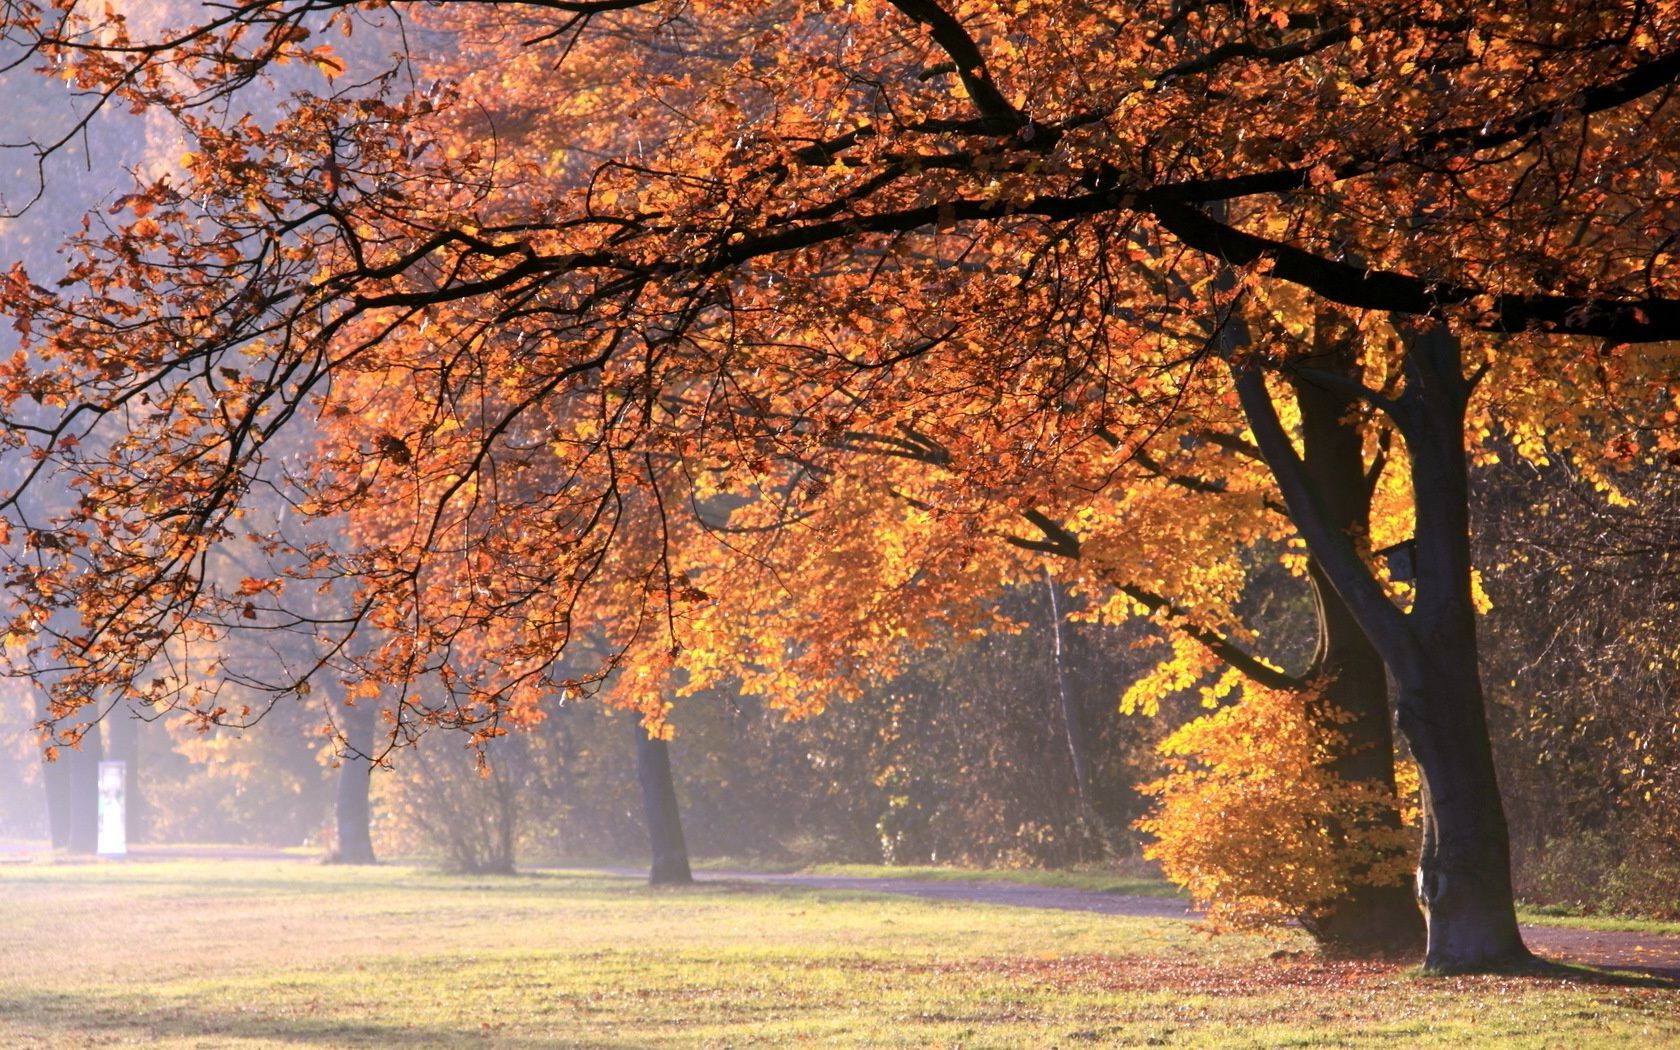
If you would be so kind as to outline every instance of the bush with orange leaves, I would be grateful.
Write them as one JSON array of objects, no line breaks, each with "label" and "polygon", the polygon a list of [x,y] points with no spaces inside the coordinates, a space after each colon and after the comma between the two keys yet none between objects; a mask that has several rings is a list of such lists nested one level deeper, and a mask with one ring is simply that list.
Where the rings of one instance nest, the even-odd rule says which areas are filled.
[{"label": "bush with orange leaves", "polygon": [[[1247,687],[1240,701],[1189,722],[1159,745],[1169,772],[1141,789],[1157,799],[1154,810],[1136,826],[1156,839],[1145,852],[1204,909],[1214,929],[1254,929],[1298,924],[1312,930],[1329,905],[1357,886],[1389,883],[1411,867],[1416,833],[1403,825],[1416,820],[1415,806],[1403,806],[1386,785],[1345,781],[1329,767],[1336,737],[1334,713],[1325,719],[1314,694]],[[1409,762],[1401,764],[1402,798],[1415,797],[1416,774]],[[1401,807],[1402,827],[1396,827],[1391,814]]]}]

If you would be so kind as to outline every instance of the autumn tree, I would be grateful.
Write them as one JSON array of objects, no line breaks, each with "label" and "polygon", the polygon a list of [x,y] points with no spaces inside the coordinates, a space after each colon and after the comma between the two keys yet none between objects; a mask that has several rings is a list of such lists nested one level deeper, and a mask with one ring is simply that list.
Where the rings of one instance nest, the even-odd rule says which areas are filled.
[{"label": "autumn tree", "polygon": [[1410,872],[1405,830],[1391,816],[1396,810],[1394,793],[1371,781],[1351,781],[1335,775],[1338,727],[1293,694],[1249,688],[1241,702],[1188,722],[1162,744],[1169,760],[1167,775],[1147,786],[1162,802],[1142,826],[1157,837],[1147,854],[1207,905],[1208,918],[1217,928],[1299,924],[1334,949],[1357,943],[1353,934],[1322,928],[1347,919],[1337,905],[1371,887],[1387,887]]},{"label": "autumn tree", "polygon": [[[379,455],[374,459],[372,473],[376,477],[385,457],[400,466],[408,450],[405,442],[391,433],[388,427],[361,435],[364,444],[374,449]],[[342,405],[335,407],[335,412],[351,416],[360,424],[378,420],[394,414],[400,417],[407,411],[400,405],[393,407],[388,405],[377,412],[372,412],[356,398],[345,399],[355,406],[353,410]],[[508,132],[510,125],[505,122],[497,127],[498,134],[508,143],[541,144],[544,129],[521,127],[521,137],[516,138]],[[311,57],[325,69],[331,70],[333,60],[329,54],[311,51]],[[403,502],[383,503],[373,505],[374,514],[389,513],[392,506],[403,506]],[[329,176],[338,169],[336,155],[327,161],[322,171]],[[346,475],[352,474],[357,465],[352,463],[348,464],[341,458],[338,462]],[[277,49],[277,55],[284,51],[285,41],[277,43],[265,39],[264,47],[273,44]],[[396,722],[398,729],[396,735],[400,735],[403,721],[399,714]],[[536,483],[540,485],[549,480],[539,476]],[[286,33],[279,33],[274,40],[280,40]],[[249,610],[241,610],[242,617]],[[285,32],[296,35],[292,29]]]},{"label": "autumn tree", "polygon": [[[798,530],[775,529],[751,506],[736,514],[732,547],[747,554],[686,637],[705,641],[681,661],[702,685],[735,675],[743,652],[751,669],[741,686],[794,710],[893,675],[917,646],[942,645],[940,626],[967,631],[1012,630],[1007,620],[986,624],[989,605],[975,599],[1000,587],[1030,585],[1044,555],[1076,566],[1085,616],[1111,622],[1144,618],[1175,636],[1157,668],[1128,690],[1127,708],[1153,713],[1167,696],[1209,680],[1208,706],[1231,703],[1245,680],[1257,689],[1289,693],[1326,727],[1325,772],[1377,797],[1393,797],[1392,744],[1382,664],[1334,592],[1317,579],[1317,653],[1291,636],[1308,624],[1245,610],[1251,589],[1247,548],[1256,542],[1283,543],[1292,534],[1257,455],[1219,405],[1200,404],[1121,465],[1106,456],[1047,455],[1040,470],[1014,469],[1006,491],[966,478],[949,450],[918,430],[896,435],[852,431],[836,440],[856,453],[856,476],[826,478],[823,506],[803,504]],[[1422,927],[1399,864],[1398,814],[1392,806],[1362,809],[1361,828],[1326,829],[1332,840],[1347,834],[1386,854],[1379,864],[1351,847],[1335,893],[1260,911],[1304,920],[1326,944],[1343,953],[1394,950],[1421,942]],[[1349,528],[1365,533],[1385,442],[1345,416],[1345,398],[1322,397],[1307,408],[1309,460],[1331,481]],[[1194,838],[1203,833],[1195,819],[1156,823],[1156,831]],[[1299,821],[1337,823],[1328,808],[1295,811]],[[1154,535],[1175,537],[1167,549],[1138,541]],[[1312,563],[1296,558],[1296,570],[1313,579]],[[1296,859],[1281,848],[1273,861],[1284,867]],[[1280,735],[1299,727],[1291,720],[1275,724]],[[1199,888],[1235,885],[1203,878]],[[1373,467],[1364,464],[1367,442],[1375,453]],[[782,581],[805,580],[794,593]]]},{"label": "autumn tree", "polygon": [[[727,581],[684,553],[696,534],[727,550],[713,511],[728,496],[750,500],[732,528],[796,526],[808,502],[830,499],[851,431],[947,450],[955,479],[907,481],[902,494],[938,515],[951,485],[1049,516],[1057,492],[1020,487],[1051,462],[1080,462],[1075,479],[1136,462],[1182,409],[1238,407],[1310,553],[1397,681],[1400,725],[1423,773],[1424,841],[1419,876],[1432,968],[1478,970],[1527,960],[1512,913],[1507,844],[1477,670],[1465,468],[1474,395],[1518,430],[1603,409],[1672,400],[1661,357],[1641,348],[1680,335],[1672,265],[1674,12],[1666,3],[1450,11],[1428,2],[1370,12],[1284,7],[857,3],[848,7],[572,0],[438,5],[466,77],[405,79],[427,56],[382,75],[352,73],[327,40],[407,7],[249,0],[140,35],[116,16],[16,3],[4,21],[7,43],[90,98],[171,113],[187,141],[181,169],[139,185],[110,226],[90,226],[62,279],[12,270],[2,297],[28,347],[0,375],[8,439],[32,464],[8,499],[10,634],[56,677],[53,717],[68,722],[101,689],[219,709],[212,692],[151,672],[168,637],[290,625],[327,636],[336,675],[392,685],[436,682],[399,703],[395,725],[460,724],[482,733],[609,679],[644,706],[684,653],[684,635]],[[1332,509],[1283,416],[1304,384],[1336,391],[1398,433],[1414,523],[1415,583],[1396,592]],[[240,524],[241,507],[263,490],[281,492],[304,517],[375,503],[407,513],[405,529],[380,544],[322,543]],[[1321,366],[1264,322],[1285,292],[1347,311],[1362,333],[1358,374]],[[302,64],[320,77],[274,121],[241,116],[236,96],[271,69]],[[246,595],[204,584],[205,551],[249,539],[273,562]],[[338,443],[313,463],[279,461],[264,446],[317,414],[337,423]],[[288,590],[337,587],[347,610],[328,624],[288,619]],[[68,479],[80,502],[46,519],[25,513],[16,493]],[[874,603],[842,598],[835,615],[883,613],[917,593],[910,570]],[[607,639],[595,672],[554,672],[572,638]],[[978,569],[979,527],[951,529],[950,569]],[[504,127],[551,148],[498,150]],[[381,391],[398,387],[413,408],[381,414]]]}]

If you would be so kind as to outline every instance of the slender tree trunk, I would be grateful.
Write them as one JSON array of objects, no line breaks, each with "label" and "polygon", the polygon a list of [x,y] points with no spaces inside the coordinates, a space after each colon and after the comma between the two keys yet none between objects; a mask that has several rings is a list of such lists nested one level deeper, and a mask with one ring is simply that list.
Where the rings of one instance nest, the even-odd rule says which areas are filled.
[{"label": "slender tree trunk", "polygon": [[671,767],[667,741],[650,737],[639,722],[632,725],[636,740],[637,769],[650,845],[651,858],[649,883],[653,885],[689,884],[692,878]]},{"label": "slender tree trunk", "polygon": [[79,750],[61,751],[61,755],[71,754],[73,777],[69,808],[70,826],[67,847],[72,853],[95,854],[98,848],[98,811],[99,807],[98,768],[103,756],[102,737],[99,727],[95,726],[89,729]]},{"label": "slender tree trunk", "polygon": [[499,870],[511,875],[515,869],[519,807],[516,783],[517,774],[510,766],[516,761],[512,756],[514,748],[502,748],[508,754],[504,756],[504,761],[493,777],[494,795],[497,804],[498,818],[495,828],[496,836],[493,844]]},{"label": "slender tree trunk", "polygon": [[1064,625],[1057,584],[1050,570],[1045,568],[1045,583],[1049,599],[1058,703],[1070,756],[1079,815],[1092,831],[1100,831],[1092,797],[1088,734],[1082,712],[1069,687],[1065,666]]},{"label": "slender tree trunk", "polygon": [[72,795],[75,790],[75,772],[79,764],[76,760],[61,751],[59,757],[53,761],[42,760],[42,770],[47,808],[49,836],[53,850],[69,849],[70,841]]},{"label": "slender tree trunk", "polygon": [[[1394,740],[1383,659],[1316,559],[1309,562],[1309,579],[1315,603],[1318,645],[1307,679],[1322,684],[1320,721],[1340,737],[1331,767],[1336,776],[1351,783],[1376,783],[1394,794]],[[1346,389],[1298,377],[1293,384],[1301,416],[1303,467],[1311,483],[1322,495],[1330,526],[1360,543],[1369,532],[1372,482],[1365,463],[1365,428],[1352,419],[1359,404]],[[1425,946],[1425,927],[1408,879],[1404,875],[1383,884],[1357,884],[1319,916],[1310,932],[1333,954],[1360,955],[1416,952]],[[1330,311],[1320,311],[1315,320],[1315,352],[1307,361],[1314,369],[1351,380],[1359,376],[1355,329]],[[1399,831],[1399,813],[1391,810],[1382,816],[1383,830]]]},{"label": "slender tree trunk", "polygon": [[373,740],[378,708],[370,702],[342,708],[346,753],[341,757],[335,799],[336,848],[329,857],[331,862],[345,864],[375,864],[377,860],[371,840],[371,810],[370,801]]}]

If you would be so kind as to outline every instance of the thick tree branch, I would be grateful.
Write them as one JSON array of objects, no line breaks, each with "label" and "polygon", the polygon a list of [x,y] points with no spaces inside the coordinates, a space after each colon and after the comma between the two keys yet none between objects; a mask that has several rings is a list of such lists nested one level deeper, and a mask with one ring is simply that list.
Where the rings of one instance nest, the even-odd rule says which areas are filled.
[{"label": "thick tree branch", "polygon": [[893,5],[909,18],[928,27],[931,36],[950,57],[969,96],[983,117],[988,132],[1010,134],[1021,131],[1030,125],[1030,119],[1007,100],[986,69],[983,56],[977,44],[958,19],[943,8],[937,0],[889,0]]},{"label": "thick tree branch", "polygon": [[[1470,155],[1509,145],[1542,132],[1566,120],[1604,113],[1680,83],[1680,48],[1640,64],[1614,80],[1585,89],[1556,104],[1532,108],[1502,121],[1419,132],[1406,146],[1389,148],[1379,156],[1353,156],[1327,165],[1334,181],[1358,178],[1403,164],[1438,163],[1447,155]],[[1218,178],[1200,178],[1158,188],[1159,195],[1187,203],[1203,203],[1298,191],[1313,186],[1315,166],[1306,165]]]},{"label": "thick tree branch", "polygon": [[1256,364],[1232,363],[1231,370],[1239,400],[1256,441],[1282,491],[1291,516],[1315,560],[1319,563],[1350,610],[1379,648],[1392,644],[1392,639],[1409,631],[1403,613],[1386,597],[1348,535],[1332,527],[1318,495],[1307,478],[1305,466],[1280,422],[1262,371]]},{"label": "thick tree branch", "polygon": [[1503,332],[1539,331],[1551,334],[1593,336],[1629,343],[1665,341],[1680,338],[1680,299],[1613,300],[1551,295],[1502,294],[1483,288],[1362,267],[1328,259],[1288,244],[1245,232],[1213,219],[1195,207],[1167,202],[1154,203],[1145,198],[1141,202],[1167,230],[1186,244],[1234,266],[1269,265],[1268,276],[1310,289],[1328,300],[1351,307],[1422,316],[1439,316],[1449,307],[1470,305],[1474,311],[1469,319],[1481,329]]},{"label": "thick tree branch", "polygon": [[[1272,689],[1289,690],[1301,688],[1305,683],[1303,679],[1290,675],[1248,652],[1224,634],[1189,620],[1181,609],[1168,599],[1130,583],[1105,576],[1104,581],[1163,620],[1170,629],[1179,631],[1202,646],[1213,655],[1259,685]],[[1021,549],[1050,554],[1076,561],[1081,558],[1079,538],[1055,520],[1037,510],[1027,509],[1021,515],[1037,528],[1045,538],[1038,540],[1009,535],[1004,537],[1006,542]]]}]

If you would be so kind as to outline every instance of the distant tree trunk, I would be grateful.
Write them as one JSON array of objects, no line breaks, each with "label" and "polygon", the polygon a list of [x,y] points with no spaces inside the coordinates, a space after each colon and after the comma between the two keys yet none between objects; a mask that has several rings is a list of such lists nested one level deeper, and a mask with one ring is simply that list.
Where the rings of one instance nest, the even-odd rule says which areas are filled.
[{"label": "distant tree trunk", "polygon": [[1098,830],[1092,795],[1089,753],[1090,745],[1082,711],[1070,691],[1066,671],[1066,656],[1064,642],[1064,625],[1057,583],[1047,566],[1044,571],[1049,601],[1053,643],[1053,653],[1058,701],[1070,756],[1080,817],[1094,830]]},{"label": "distant tree trunk", "polygon": [[[1341,779],[1354,783],[1375,783],[1395,792],[1394,747],[1387,678],[1381,655],[1315,558],[1308,565],[1319,640],[1307,681],[1322,683],[1323,722],[1341,738],[1330,767]],[[1313,382],[1309,373],[1298,373],[1293,384],[1300,412],[1304,471],[1322,499],[1329,524],[1346,536],[1362,539],[1369,533],[1372,485],[1365,462],[1365,428],[1351,419],[1360,406],[1350,392],[1333,384]],[[1310,931],[1329,951],[1346,956],[1414,952],[1425,947],[1425,927],[1408,878],[1403,875],[1386,883],[1357,885],[1320,915]],[[1342,317],[1321,310],[1316,318],[1314,354],[1303,362],[1315,370],[1347,380],[1358,379],[1357,333]],[[1382,820],[1388,829],[1399,829],[1399,813],[1389,810]]]},{"label": "distant tree trunk", "polygon": [[504,873],[513,874],[516,855],[519,807],[518,774],[513,767],[520,753],[519,749],[509,746],[502,748],[503,763],[495,769],[491,780],[499,817],[495,825],[494,848],[497,856],[505,858]]},{"label": "distant tree trunk", "polygon": [[328,859],[335,864],[377,864],[371,840],[371,813],[370,800],[373,738],[377,717],[377,706],[370,702],[341,708],[346,752],[340,760],[335,806],[337,846]]},{"label": "distant tree trunk", "polygon": [[649,883],[653,885],[687,884],[693,882],[666,741],[650,737],[645,728],[637,722],[631,725],[636,738],[637,767],[651,854]]},{"label": "distant tree trunk", "polygon": [[96,724],[88,727],[79,748],[60,747],[56,761],[44,764],[44,774],[48,803],[50,831],[53,847],[79,854],[95,854],[98,847],[98,765],[102,758],[101,729]]},{"label": "distant tree trunk", "polygon": [[62,754],[54,761],[41,760],[48,816],[48,827],[52,849],[59,850],[68,848],[71,823],[70,810],[71,796],[74,790],[74,763]]}]

